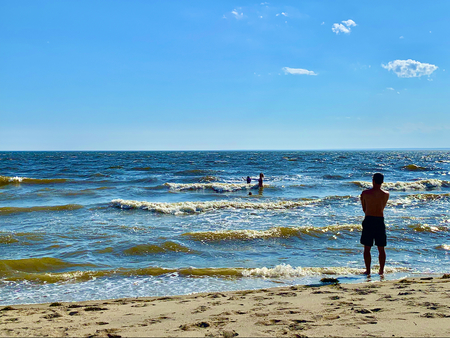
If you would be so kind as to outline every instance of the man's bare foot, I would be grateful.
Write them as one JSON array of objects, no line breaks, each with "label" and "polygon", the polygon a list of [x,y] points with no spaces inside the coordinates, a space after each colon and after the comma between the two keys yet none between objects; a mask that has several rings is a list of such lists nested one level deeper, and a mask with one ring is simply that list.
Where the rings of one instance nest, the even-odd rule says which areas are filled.
[{"label": "man's bare foot", "polygon": [[379,270],[379,273],[377,273],[381,276],[384,276],[384,271],[383,270]]},{"label": "man's bare foot", "polygon": [[367,270],[362,273],[364,275],[370,276],[370,271]]}]

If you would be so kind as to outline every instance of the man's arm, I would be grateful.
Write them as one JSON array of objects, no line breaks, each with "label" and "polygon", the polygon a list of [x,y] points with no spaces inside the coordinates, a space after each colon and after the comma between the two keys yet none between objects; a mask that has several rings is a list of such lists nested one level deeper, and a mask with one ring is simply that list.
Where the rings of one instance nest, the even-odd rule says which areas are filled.
[{"label": "man's arm", "polygon": [[363,191],[360,197],[362,207],[364,214],[366,210],[365,198],[364,200],[365,191]]},{"label": "man's arm", "polygon": [[387,203],[389,199],[389,192],[384,192],[386,193],[385,198],[385,202],[383,208],[386,207]]}]

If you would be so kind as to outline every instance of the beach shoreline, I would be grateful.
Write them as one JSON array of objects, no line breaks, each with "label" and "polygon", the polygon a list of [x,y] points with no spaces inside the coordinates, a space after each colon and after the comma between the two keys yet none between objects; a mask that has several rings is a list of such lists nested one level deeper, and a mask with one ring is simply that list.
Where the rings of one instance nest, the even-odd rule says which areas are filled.
[{"label": "beach shoreline", "polygon": [[292,337],[337,336],[450,336],[448,321],[450,316],[450,276],[446,274],[439,277],[410,277],[397,280],[379,281],[351,284],[300,285],[251,290],[199,293],[179,296],[124,298],[98,301],[63,302],[4,306],[0,307],[0,336],[13,336],[28,337],[32,336],[125,337],[141,337],[145,336],[162,337],[250,337],[279,336]]}]

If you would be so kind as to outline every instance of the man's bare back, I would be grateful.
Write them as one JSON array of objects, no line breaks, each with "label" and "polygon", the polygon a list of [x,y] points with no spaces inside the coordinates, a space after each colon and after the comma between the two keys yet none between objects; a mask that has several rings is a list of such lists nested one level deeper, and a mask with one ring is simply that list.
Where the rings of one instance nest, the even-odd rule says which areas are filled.
[{"label": "man's bare back", "polygon": [[361,197],[361,202],[363,210],[366,216],[384,217],[383,212],[389,198],[389,193],[383,190],[382,190],[380,186],[376,185],[371,189],[366,190],[362,192]]}]

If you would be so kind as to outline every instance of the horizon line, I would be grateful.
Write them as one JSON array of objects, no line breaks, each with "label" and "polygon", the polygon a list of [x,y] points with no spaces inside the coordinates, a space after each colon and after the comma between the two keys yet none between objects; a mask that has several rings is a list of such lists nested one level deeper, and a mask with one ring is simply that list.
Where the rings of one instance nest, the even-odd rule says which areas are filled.
[{"label": "horizon line", "polygon": [[310,149],[215,149],[183,149],[161,150],[103,150],[36,150],[0,150],[0,152],[165,152],[163,151],[170,152],[186,152],[190,151],[195,152],[221,152],[240,151],[244,152],[259,151],[396,151],[427,150],[450,150],[450,147],[444,147],[440,148],[332,148]]}]

